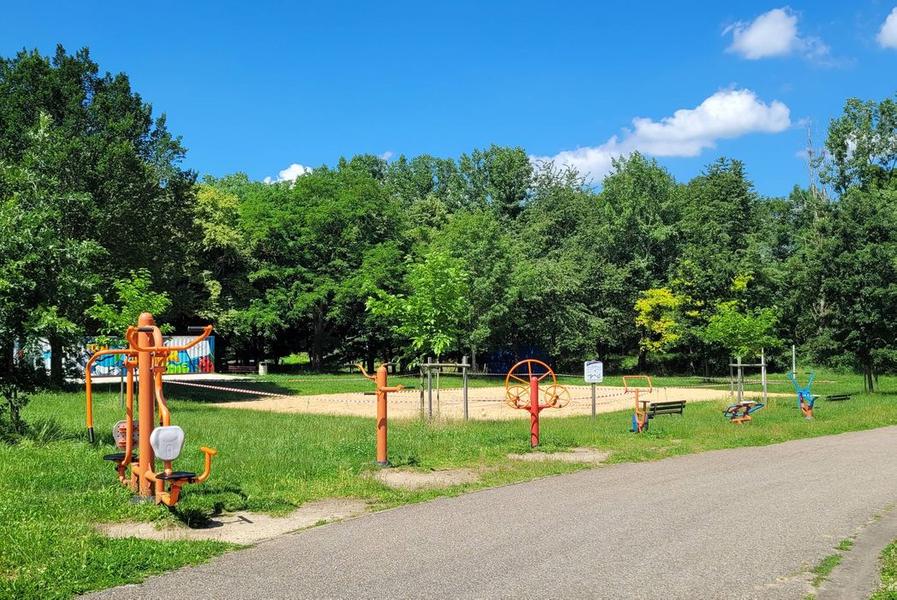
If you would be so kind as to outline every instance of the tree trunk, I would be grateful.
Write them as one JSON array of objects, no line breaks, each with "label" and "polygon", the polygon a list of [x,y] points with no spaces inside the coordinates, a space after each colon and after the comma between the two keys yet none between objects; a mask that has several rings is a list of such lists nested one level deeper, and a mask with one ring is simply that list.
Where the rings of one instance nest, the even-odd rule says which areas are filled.
[{"label": "tree trunk", "polygon": [[640,373],[645,373],[647,370],[647,354],[642,348],[639,351],[638,357],[637,372]]},{"label": "tree trunk", "polygon": [[11,375],[13,371],[15,346],[10,340],[0,340],[0,377]]},{"label": "tree trunk", "polygon": [[320,309],[316,309],[313,318],[313,329],[311,359],[312,367],[314,371],[320,371],[322,367],[323,357],[322,343],[323,331],[323,316]]},{"label": "tree trunk", "polygon": [[59,338],[52,337],[48,339],[50,347],[50,383],[53,388],[61,388],[64,384],[63,361],[64,346]]},{"label": "tree trunk", "polygon": [[368,343],[366,351],[366,368],[369,373],[374,373],[375,369],[374,363],[375,359],[374,352],[371,344]]},{"label": "tree trunk", "polygon": [[872,367],[871,362],[864,361],[864,391],[869,392],[874,392],[875,388],[874,381],[874,376]]}]

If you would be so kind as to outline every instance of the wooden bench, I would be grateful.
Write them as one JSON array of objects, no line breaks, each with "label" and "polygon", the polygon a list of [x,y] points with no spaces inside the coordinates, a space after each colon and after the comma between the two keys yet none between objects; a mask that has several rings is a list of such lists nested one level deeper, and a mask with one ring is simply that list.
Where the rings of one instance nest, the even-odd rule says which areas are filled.
[{"label": "wooden bench", "polygon": [[248,365],[226,365],[224,369],[224,373],[243,374],[253,374],[258,372],[258,366]]},{"label": "wooden bench", "polygon": [[852,394],[836,394],[832,395],[828,395],[824,397],[828,401],[845,401],[851,398]]},{"label": "wooden bench", "polygon": [[648,419],[654,418],[656,415],[669,414],[676,414],[683,415],[684,408],[686,404],[686,401],[655,402],[650,404],[648,408]]}]

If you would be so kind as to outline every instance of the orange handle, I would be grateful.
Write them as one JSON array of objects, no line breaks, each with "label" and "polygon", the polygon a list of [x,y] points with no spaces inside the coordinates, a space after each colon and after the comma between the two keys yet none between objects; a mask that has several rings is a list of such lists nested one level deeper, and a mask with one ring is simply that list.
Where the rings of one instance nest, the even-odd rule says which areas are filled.
[{"label": "orange handle", "polygon": [[204,471],[196,480],[197,483],[201,483],[208,479],[210,475],[211,470],[211,466],[212,456],[217,455],[217,450],[213,448],[201,447],[201,451],[205,454]]},{"label": "orange handle", "polygon": [[117,349],[99,350],[93,354],[88,361],[85,367],[86,405],[86,423],[88,430],[88,436],[91,443],[95,441],[93,418],[92,385],[92,379],[91,370],[94,363],[97,359],[103,356],[116,355],[137,356],[132,350]]},{"label": "orange handle", "polygon": [[375,376],[369,375],[361,363],[357,363],[356,366],[360,371],[364,377],[370,380],[375,380]]},{"label": "orange handle", "polygon": [[162,352],[183,351],[195,346],[208,337],[213,332],[214,328],[212,325],[207,325],[204,329],[202,334],[185,344],[166,346],[160,344],[158,340],[161,339],[161,333],[157,327],[153,326],[154,332],[154,341],[160,345],[153,347],[140,347],[137,341],[138,328],[134,327],[129,327],[126,336],[133,350],[144,352],[150,352],[155,353]]}]

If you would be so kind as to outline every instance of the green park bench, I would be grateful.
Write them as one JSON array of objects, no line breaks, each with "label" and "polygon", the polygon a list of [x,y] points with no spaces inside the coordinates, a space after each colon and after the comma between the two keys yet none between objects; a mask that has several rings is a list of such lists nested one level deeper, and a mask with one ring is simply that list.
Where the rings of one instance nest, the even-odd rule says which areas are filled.
[{"label": "green park bench", "polygon": [[682,415],[687,401],[680,401],[656,402],[650,404],[648,408],[648,419],[654,418],[656,415],[671,414],[677,414]]}]

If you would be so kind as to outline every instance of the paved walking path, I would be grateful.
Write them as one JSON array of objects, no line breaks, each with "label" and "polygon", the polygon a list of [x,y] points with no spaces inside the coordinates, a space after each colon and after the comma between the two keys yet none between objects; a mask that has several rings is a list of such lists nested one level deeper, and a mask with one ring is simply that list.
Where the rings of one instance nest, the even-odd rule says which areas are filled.
[{"label": "paved walking path", "polygon": [[811,589],[804,571],[832,552],[839,540],[854,534],[897,499],[897,426],[763,447],[709,452],[649,463],[616,465],[399,508],[278,538],[210,562],[100,594],[102,598],[604,598],[713,598],[803,598]]}]

